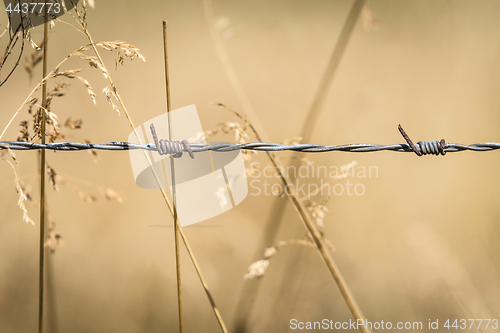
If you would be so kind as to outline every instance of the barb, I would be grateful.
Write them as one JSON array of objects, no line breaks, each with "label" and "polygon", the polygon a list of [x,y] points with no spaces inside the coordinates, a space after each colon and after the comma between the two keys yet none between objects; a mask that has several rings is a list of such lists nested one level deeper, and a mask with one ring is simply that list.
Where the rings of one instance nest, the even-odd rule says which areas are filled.
[{"label": "barb", "polygon": [[[225,152],[238,150],[242,149],[246,150],[265,151],[294,151],[312,153],[339,151],[346,152],[370,152],[385,151],[408,152],[414,152],[408,144],[393,144],[389,145],[369,144],[350,144],[334,146],[332,145],[310,144],[287,145],[274,143],[256,142],[243,144],[229,143],[222,143],[209,145],[194,143],[190,143],[189,145],[193,153],[206,151]],[[62,151],[73,151],[93,149],[102,150],[120,151],[127,150],[141,150],[158,151],[156,144],[137,144],[125,142],[109,142],[93,144],[89,143],[68,142],[48,143],[44,144],[38,143],[18,141],[0,141],[0,149],[23,150],[35,150],[44,149]],[[421,150],[422,154],[436,154],[436,152],[443,154],[449,152],[459,152],[468,150],[473,151],[489,151],[500,149],[500,143],[492,142],[472,144],[468,145],[464,144],[450,143],[446,143],[442,139],[441,142],[435,141],[430,142],[420,141],[414,146]],[[188,148],[184,145],[183,152],[189,152]]]},{"label": "barb", "polygon": [[150,127],[153,138],[155,145],[158,149],[157,150],[160,155],[173,154],[173,158],[178,158],[182,157],[184,149],[187,150],[192,160],[194,157],[193,153],[187,140],[183,140],[182,142],[178,141],[164,140],[158,140],[154,124],[151,124]]},{"label": "barb", "polygon": [[[401,125],[398,125],[398,129],[403,137],[411,148],[414,153],[418,156],[422,156],[422,151],[419,146],[418,148],[414,145],[412,141],[409,137],[404,130]],[[420,146],[420,143],[419,144]]]}]

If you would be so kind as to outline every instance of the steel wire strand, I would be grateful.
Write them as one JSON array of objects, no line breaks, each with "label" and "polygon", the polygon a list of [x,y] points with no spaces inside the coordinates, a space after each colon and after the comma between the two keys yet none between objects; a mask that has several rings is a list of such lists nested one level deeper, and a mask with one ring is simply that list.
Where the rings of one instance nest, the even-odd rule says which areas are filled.
[{"label": "steel wire strand", "polygon": [[[369,144],[350,144],[334,146],[335,145],[306,144],[288,145],[273,143],[254,142],[242,144],[230,143],[221,143],[209,145],[194,143],[189,144],[193,152],[201,152],[211,150],[217,152],[228,152],[242,149],[246,150],[265,151],[292,151],[316,153],[323,152],[341,151],[346,152],[374,152],[381,151],[414,152],[408,144],[393,144],[389,145]],[[0,141],[0,149],[23,150],[34,150],[45,149],[59,151],[73,151],[93,149],[102,150],[142,150],[157,151],[155,143],[145,144],[138,144],[126,142],[109,142],[93,144],[91,143],[67,142],[48,143],[44,144],[38,143],[18,141]],[[443,147],[443,152],[459,152],[468,150],[473,151],[489,151],[500,149],[500,143],[492,142],[469,144],[445,143]],[[419,141],[415,146],[423,151],[423,154],[436,154],[430,148],[434,142]],[[183,147],[183,151],[188,152],[187,147]]]}]

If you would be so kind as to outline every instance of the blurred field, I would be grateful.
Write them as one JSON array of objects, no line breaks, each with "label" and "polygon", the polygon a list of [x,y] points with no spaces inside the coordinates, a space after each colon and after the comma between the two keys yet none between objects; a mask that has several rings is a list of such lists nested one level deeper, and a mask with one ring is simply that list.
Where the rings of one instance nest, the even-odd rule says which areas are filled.
[{"label": "blurred field", "polygon": [[[365,316],[371,321],[418,321],[500,317],[499,176],[500,152],[448,154],[441,157],[383,152],[366,154],[334,153],[307,155],[316,165],[339,166],[356,160],[360,166],[377,166],[378,177],[350,180],[366,187],[364,196],[332,196],[325,220],[325,233],[337,249],[333,255]],[[499,32],[500,1],[382,1],[374,0],[367,3],[380,27],[375,32],[363,27],[362,18],[357,23],[311,138],[311,143],[404,143],[396,127],[401,123],[414,141],[443,139],[457,143],[499,142],[500,108],[500,45]],[[87,189],[100,199],[91,205],[84,202],[68,187],[48,191],[48,207],[66,243],[49,260],[56,313],[47,313],[48,324],[56,322],[60,332],[173,332],[177,330],[177,308],[172,219],[158,191],[141,189],[135,185],[127,152],[101,152],[96,166],[86,152],[47,153],[48,162],[57,172],[118,190],[124,194],[124,204],[108,201],[91,189]],[[256,113],[250,119],[271,143],[298,136],[322,75],[352,1],[214,1],[215,16],[227,23],[223,39],[232,64]],[[205,131],[235,117],[207,104],[218,101],[244,113],[243,107],[227,77],[211,39],[201,1],[158,1],[140,2],[96,1],[96,8],[89,11],[89,29],[95,41],[124,40],[138,47],[148,62],[133,61],[115,70],[111,53],[105,59],[136,125],[165,112],[161,20],[168,19],[172,108],[196,104]],[[272,259],[257,296],[256,307],[249,318],[250,332],[289,332],[289,319],[349,321],[350,313],[314,248],[285,248]],[[287,198],[249,196],[235,209],[201,224],[221,226],[184,229],[228,328],[232,331],[235,314],[248,266],[253,262],[257,245],[276,201]],[[38,229],[23,223],[11,167],[0,162],[0,192],[2,215],[0,226],[0,332],[35,332],[37,325]],[[81,85],[74,81],[65,98],[54,101],[52,108],[61,120],[83,118],[83,125],[68,141],[126,141],[131,130],[124,117],[111,110],[101,91],[107,84],[101,75],[81,60],[72,59],[63,68],[81,68],[99,96],[95,107]],[[181,244],[182,272],[186,332],[220,332],[219,328],[191,262]],[[2,129],[42,75],[38,72],[32,83],[21,66],[0,92]],[[87,44],[85,37],[61,23],[51,31],[49,69],[78,47]],[[20,176],[38,195],[37,152],[18,152]],[[294,208],[289,204],[277,240],[286,240],[301,234],[302,227]],[[2,139],[16,140],[19,120],[28,118],[25,110]],[[27,206],[38,227],[38,207]],[[44,31],[38,26],[32,36],[39,43]],[[278,154],[286,164],[290,153]],[[255,158],[267,164],[264,153]],[[7,19],[1,13],[2,30]]]}]

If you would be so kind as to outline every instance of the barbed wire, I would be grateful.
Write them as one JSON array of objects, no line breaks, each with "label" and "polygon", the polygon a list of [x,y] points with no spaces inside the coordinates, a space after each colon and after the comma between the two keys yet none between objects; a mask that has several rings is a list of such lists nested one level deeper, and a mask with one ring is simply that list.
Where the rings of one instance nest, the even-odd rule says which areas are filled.
[{"label": "barbed wire", "polygon": [[[273,143],[257,142],[240,144],[232,143],[219,143],[210,145],[195,143],[189,144],[193,153],[206,151],[225,152],[240,150],[271,151],[292,151],[314,153],[338,151],[347,152],[368,152],[385,151],[408,152],[415,152],[409,144],[392,144],[388,145],[370,144],[353,144],[339,145],[303,144],[289,145]],[[59,151],[73,151],[94,149],[101,150],[121,151],[124,150],[139,150],[158,151],[155,143],[145,144],[138,144],[126,142],[109,142],[93,144],[89,143],[67,142],[48,143],[44,144],[38,143],[18,141],[0,141],[0,149],[23,150],[34,150],[45,149]],[[437,141],[428,142],[424,141],[420,141],[414,145],[416,149],[421,151],[423,155],[430,154],[436,155],[451,152],[459,152],[468,150],[473,151],[489,151],[500,149],[500,143],[491,142],[466,145],[467,144],[447,143],[442,144]],[[189,152],[185,147],[182,151]]]}]

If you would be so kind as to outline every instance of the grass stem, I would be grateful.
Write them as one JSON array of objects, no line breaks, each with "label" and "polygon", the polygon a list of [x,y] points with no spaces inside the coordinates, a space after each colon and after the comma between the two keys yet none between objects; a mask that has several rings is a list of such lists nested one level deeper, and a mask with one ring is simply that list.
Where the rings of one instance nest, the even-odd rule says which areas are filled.
[{"label": "grass stem", "polygon": [[[174,234],[176,262],[177,284],[178,302],[179,324],[179,329],[180,333],[184,332],[183,322],[182,301],[181,275],[180,268],[179,241],[179,224],[176,206],[176,190],[175,181],[174,158],[172,154],[170,155],[171,175],[172,196],[173,204]],[[169,140],[173,141],[172,134],[171,106],[168,63],[167,36],[167,21],[163,20],[163,33],[164,51],[165,69],[166,91],[167,107],[169,131]]]},{"label": "grass stem", "polygon": [[[326,67],[323,73],[306,118],[300,135],[306,143],[309,141],[315,127],[336,73],[342,59],[355,26],[366,0],[355,0],[346,19]],[[260,284],[250,280],[246,280],[245,285],[237,307],[235,319],[235,333],[244,333],[247,329],[247,323],[250,317],[256,301],[256,297]],[[279,228],[283,220],[283,218],[288,201],[278,200],[274,206],[273,211],[266,224],[265,231],[256,253],[255,258],[260,258],[264,249],[275,243]],[[301,165],[301,160],[299,159],[292,163],[292,167],[296,169]],[[224,57],[220,56],[222,64],[226,64],[229,61]],[[298,154],[294,154],[291,158],[295,159]],[[205,0],[203,1],[208,3],[212,0]]]},{"label": "grass stem", "polygon": [[[217,320],[223,332],[227,333],[227,330],[221,315],[217,307],[216,307],[214,299],[203,276],[199,266],[195,258],[194,254],[182,229],[179,227],[179,232],[195,268],[208,298]],[[119,103],[125,115],[130,126],[139,142],[142,143],[140,137],[135,129],[136,128],[130,115],[127,110],[123,101],[110,75],[108,75],[107,78],[110,85],[115,93]],[[146,153],[145,155],[146,159],[160,188],[160,191],[165,202],[173,217],[174,213],[173,208],[169,201],[166,191],[161,188],[159,179],[152,165],[152,163]],[[101,66],[105,69],[105,65],[87,28],[88,27],[82,25],[83,31],[90,43],[94,52],[96,55]]]},{"label": "grass stem", "polygon": [[[39,298],[38,329],[39,333],[43,333],[43,320],[44,286],[44,265],[45,243],[45,158],[46,154],[45,149],[42,148],[40,158],[40,223],[39,254]],[[45,145],[46,137],[45,138],[46,131],[46,109],[47,105],[46,82],[44,82],[42,86],[42,107],[41,143]],[[47,63],[48,27],[48,12],[45,8],[44,23],[43,61],[43,77],[45,78],[47,74]]]},{"label": "grass stem", "polygon": [[[289,189],[289,194],[288,196],[297,212],[306,229],[310,235],[318,251],[330,274],[346,302],[350,311],[356,319],[365,319],[361,311],[349,289],[338,267],[330,254],[326,245],[324,244],[323,237],[318,231],[310,217],[306,209],[298,197],[294,184],[288,180],[282,172],[285,168],[281,168],[274,155],[270,152],[266,152],[284,187]],[[260,135],[255,130],[251,123],[244,117],[237,112],[221,104],[219,105],[234,114],[243,121],[251,129],[258,140],[262,142]],[[363,333],[367,333],[371,332],[363,323],[360,327]]]}]

